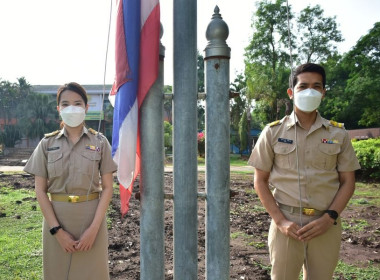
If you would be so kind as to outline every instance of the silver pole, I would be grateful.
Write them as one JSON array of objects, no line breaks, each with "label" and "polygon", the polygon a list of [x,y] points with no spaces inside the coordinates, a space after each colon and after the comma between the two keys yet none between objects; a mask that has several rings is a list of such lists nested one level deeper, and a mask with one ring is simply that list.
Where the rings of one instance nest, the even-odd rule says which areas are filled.
[{"label": "silver pole", "polygon": [[[140,212],[141,210],[140,231],[140,266],[141,270],[140,279],[145,280],[164,280],[165,275],[164,254],[164,144],[163,121],[163,86],[164,66],[163,61],[165,52],[165,48],[160,43],[160,51],[159,74],[157,79],[144,100],[141,109],[141,118],[140,122],[141,136],[141,174],[140,179],[141,201]],[[160,37],[162,37],[162,25]]]},{"label": "silver pole", "polygon": [[175,0],[173,4],[174,12],[174,104],[173,108],[174,118],[173,148],[174,180],[174,279],[181,280],[188,280],[197,279],[197,187],[197,42],[196,38],[197,32],[197,1],[191,0]]},{"label": "silver pole", "polygon": [[205,50],[206,116],[206,191],[207,195],[206,206],[206,280],[226,280],[230,279],[229,273],[230,261],[229,251],[230,241],[230,230],[229,217],[230,207],[229,203],[230,193],[230,185],[229,141],[230,133],[229,102],[229,69],[230,49],[226,43],[229,32],[227,24],[222,20],[218,6],[216,6],[211,21],[208,26],[206,32],[208,43]]}]

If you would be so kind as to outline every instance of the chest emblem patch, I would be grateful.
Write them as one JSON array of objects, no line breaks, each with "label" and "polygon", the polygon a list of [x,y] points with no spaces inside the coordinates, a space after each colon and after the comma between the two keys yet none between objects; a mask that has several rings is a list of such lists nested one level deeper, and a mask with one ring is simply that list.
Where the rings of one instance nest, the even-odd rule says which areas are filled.
[{"label": "chest emblem patch", "polygon": [[100,148],[96,146],[92,145],[86,145],[86,149],[88,150],[100,152]]},{"label": "chest emblem patch", "polygon": [[278,138],[278,142],[289,144],[292,144],[293,142],[293,140],[284,138]]},{"label": "chest emblem patch", "polygon": [[335,139],[321,139],[322,144],[323,143],[330,144],[339,144],[339,141]]}]

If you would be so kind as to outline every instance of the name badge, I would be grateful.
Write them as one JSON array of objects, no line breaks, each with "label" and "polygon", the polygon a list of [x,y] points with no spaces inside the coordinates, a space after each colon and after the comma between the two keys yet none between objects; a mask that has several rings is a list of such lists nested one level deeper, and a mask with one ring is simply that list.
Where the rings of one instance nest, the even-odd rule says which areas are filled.
[{"label": "name badge", "polygon": [[289,144],[292,144],[293,142],[293,140],[289,139],[282,138],[278,138],[278,142]]},{"label": "name badge", "polygon": [[60,147],[51,147],[47,148],[47,151],[52,151],[60,149]]}]

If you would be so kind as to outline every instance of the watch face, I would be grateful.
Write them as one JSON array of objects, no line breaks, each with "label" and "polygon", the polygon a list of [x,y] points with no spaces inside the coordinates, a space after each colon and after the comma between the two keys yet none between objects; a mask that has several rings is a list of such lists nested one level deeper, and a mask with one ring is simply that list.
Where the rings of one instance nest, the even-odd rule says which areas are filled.
[{"label": "watch face", "polygon": [[334,210],[327,210],[327,212],[331,218],[332,218],[336,220],[338,217],[338,213]]}]

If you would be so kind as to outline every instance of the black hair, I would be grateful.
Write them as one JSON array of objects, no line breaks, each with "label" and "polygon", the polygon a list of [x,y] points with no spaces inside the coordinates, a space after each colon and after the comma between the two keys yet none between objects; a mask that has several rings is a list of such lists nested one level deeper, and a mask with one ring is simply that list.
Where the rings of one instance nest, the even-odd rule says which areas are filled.
[{"label": "black hair", "polygon": [[87,105],[88,99],[86,91],[80,84],[74,82],[70,82],[70,83],[65,84],[60,87],[59,88],[57,92],[57,105],[59,105],[61,95],[64,91],[69,90],[75,92],[81,96],[85,104],[86,105]]},{"label": "black hair", "polygon": [[297,83],[298,81],[298,75],[302,73],[308,72],[312,72],[320,74],[322,77],[323,84],[323,88],[325,88],[326,84],[326,74],[324,69],[321,65],[312,63],[305,63],[307,64],[303,64],[297,67],[290,76],[289,79],[289,88],[293,88]]}]

